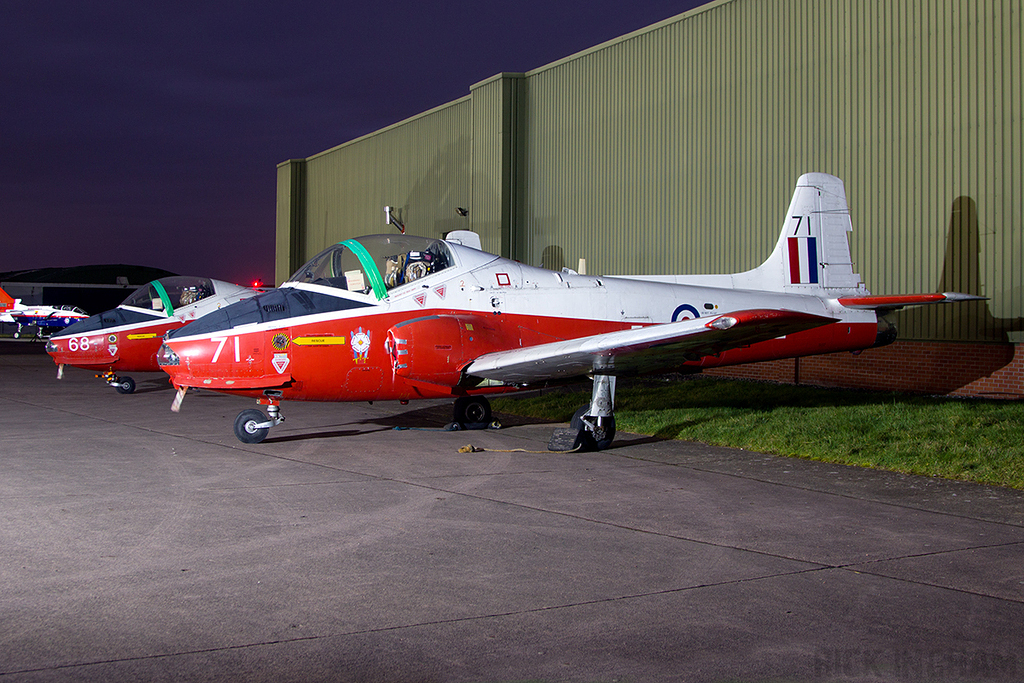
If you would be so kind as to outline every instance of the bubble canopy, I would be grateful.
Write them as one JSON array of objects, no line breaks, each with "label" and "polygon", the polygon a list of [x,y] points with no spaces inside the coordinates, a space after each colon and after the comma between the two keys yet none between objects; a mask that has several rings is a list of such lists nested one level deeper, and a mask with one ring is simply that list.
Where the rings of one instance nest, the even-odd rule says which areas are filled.
[{"label": "bubble canopy", "polygon": [[370,235],[337,243],[319,253],[292,275],[289,282],[316,284],[372,296],[379,300],[386,298],[391,290],[452,266],[452,257],[448,246],[443,240],[407,235]]},{"label": "bubble canopy", "polygon": [[186,276],[174,276],[153,281],[141,287],[123,301],[120,305],[149,310],[160,311],[169,316],[173,314],[175,309],[195,303],[214,294],[215,290],[212,282],[209,278]]},{"label": "bubble canopy", "polygon": [[216,293],[213,281],[208,278],[188,276],[171,276],[150,282],[138,288],[123,301],[117,308],[97,314],[63,329],[58,337],[73,336],[132,324],[148,322],[173,316],[176,310],[207,298]]},{"label": "bubble canopy", "polygon": [[488,261],[497,257],[470,249],[461,249],[455,257],[451,245],[442,240],[408,235],[371,235],[342,241],[322,251],[300,268],[280,287],[212,312],[185,326],[168,334],[169,339],[214,333],[244,325],[270,322],[311,315],[355,310],[380,305],[388,299],[390,293],[455,265],[457,258],[464,260],[473,253],[479,254],[479,260]]}]

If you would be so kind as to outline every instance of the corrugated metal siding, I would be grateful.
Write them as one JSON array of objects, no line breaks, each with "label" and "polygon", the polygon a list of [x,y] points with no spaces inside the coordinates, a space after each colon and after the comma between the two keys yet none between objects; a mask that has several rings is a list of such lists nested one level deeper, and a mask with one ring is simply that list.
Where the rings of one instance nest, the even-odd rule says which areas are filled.
[{"label": "corrugated metal siding", "polygon": [[502,89],[503,81],[499,76],[472,87],[473,122],[472,143],[472,199],[470,209],[470,227],[480,235],[482,248],[487,251],[500,254],[504,251],[502,243],[502,200],[504,177],[502,165],[502,141],[501,134],[502,108],[504,104]]},{"label": "corrugated metal siding", "polygon": [[585,256],[590,273],[726,272],[756,267],[775,243],[796,178],[805,171],[827,171],[845,179],[854,220],[853,251],[858,270],[874,293],[894,293],[957,288],[991,296],[990,304],[907,312],[900,321],[903,337],[1002,340],[1009,329],[1021,327],[1021,99],[1021,5],[1015,0],[910,1],[874,0],[736,0],[714,4],[529,74],[526,224],[526,261],[539,264],[552,249],[560,249],[570,267]]},{"label": "corrugated metal siding", "polygon": [[439,236],[453,229],[466,228],[465,221],[458,216],[455,208],[468,206],[471,198],[471,143],[470,130],[472,103],[468,97],[307,159],[305,203],[305,253],[303,262],[327,246],[347,238],[397,230],[384,224],[384,206],[391,205],[410,235]]},{"label": "corrugated metal siding", "polygon": [[277,174],[276,216],[275,257],[275,280],[277,285],[287,279],[291,264],[290,260],[292,256],[290,245],[293,235],[301,231],[301,226],[293,219],[292,210],[295,198],[292,193],[292,185],[291,162],[285,162],[278,165]]},{"label": "corrugated metal siding", "polygon": [[[278,165],[277,196],[277,226],[303,226],[305,205],[305,159],[293,159]],[[291,229],[283,230],[279,227],[276,237],[275,280],[278,285],[283,282],[303,264],[305,231],[301,229]]]},{"label": "corrugated metal siding", "polygon": [[521,143],[523,138],[521,114],[524,100],[524,74],[504,73],[472,86],[473,114],[473,197],[470,217],[472,229],[480,235],[482,246],[485,250],[511,258],[520,258],[519,248],[521,223],[517,217],[521,202],[520,168],[522,161]]},{"label": "corrugated metal siding", "polygon": [[473,87],[472,96],[309,159],[304,232],[306,257],[337,239],[381,230],[383,204],[398,206],[411,232],[434,235],[466,225],[454,208],[466,205],[486,248],[538,265],[574,267],[586,257],[588,272],[624,274],[726,272],[750,269],[766,257],[777,239],[797,176],[808,171],[832,172],[845,180],[854,223],[851,244],[857,270],[874,293],[886,294],[953,289],[990,296],[986,304],[922,308],[900,315],[902,338],[1001,341],[1024,328],[1022,208],[1022,7],[1018,0],[719,0],[699,9],[529,73],[512,86],[500,76]]}]

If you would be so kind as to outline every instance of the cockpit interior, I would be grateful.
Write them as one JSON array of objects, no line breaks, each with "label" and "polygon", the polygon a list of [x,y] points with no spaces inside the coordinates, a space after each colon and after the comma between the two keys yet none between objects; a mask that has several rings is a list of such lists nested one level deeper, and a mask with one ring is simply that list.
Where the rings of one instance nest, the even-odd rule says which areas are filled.
[{"label": "cockpit interior", "polygon": [[139,288],[120,305],[147,310],[160,311],[168,315],[173,315],[175,309],[195,303],[214,294],[214,287],[211,281],[207,278],[188,276],[175,276],[153,281]]},{"label": "cockpit interior", "polygon": [[62,330],[61,336],[78,335],[109,328],[166,318],[174,315],[175,310],[194,303],[215,294],[213,282],[207,278],[188,276],[172,276],[153,281],[140,287],[131,294],[116,308],[89,317]]},{"label": "cockpit interior", "polygon": [[407,235],[372,235],[340,242],[323,251],[303,266],[290,278],[291,282],[317,284],[362,294],[372,294],[379,300],[385,298],[391,290],[447,268],[453,263],[447,244],[441,240]]}]

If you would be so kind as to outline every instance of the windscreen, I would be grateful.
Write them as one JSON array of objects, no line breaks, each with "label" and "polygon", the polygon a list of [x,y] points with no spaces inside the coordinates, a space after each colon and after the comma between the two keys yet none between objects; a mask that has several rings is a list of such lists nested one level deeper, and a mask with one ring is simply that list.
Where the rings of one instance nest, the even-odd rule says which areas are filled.
[{"label": "windscreen", "polygon": [[313,258],[291,277],[291,281],[329,286],[363,294],[375,294],[378,299],[386,298],[388,291],[449,267],[452,262],[447,245],[441,240],[405,235],[374,235],[344,241],[330,247]]},{"label": "windscreen", "polygon": [[174,276],[154,281],[138,289],[124,301],[121,305],[157,311],[162,311],[168,315],[172,315],[174,310],[197,302],[214,294],[214,287],[211,280],[207,278],[186,276]]},{"label": "windscreen", "polygon": [[59,336],[71,336],[84,334],[99,330],[137,323],[150,322],[161,318],[130,310],[119,308],[94,315],[73,324],[63,329]]},{"label": "windscreen", "polygon": [[281,320],[320,313],[343,311],[373,306],[371,303],[356,301],[326,294],[287,287],[273,289],[251,298],[245,299],[210,313],[178,330],[171,332],[169,338],[212,333],[230,329],[235,326]]}]

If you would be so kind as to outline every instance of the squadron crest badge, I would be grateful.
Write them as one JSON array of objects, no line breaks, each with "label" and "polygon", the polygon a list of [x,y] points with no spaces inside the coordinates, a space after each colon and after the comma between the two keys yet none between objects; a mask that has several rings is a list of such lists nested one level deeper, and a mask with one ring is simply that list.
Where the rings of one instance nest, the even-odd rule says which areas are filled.
[{"label": "squadron crest badge", "polygon": [[356,363],[364,363],[367,361],[368,353],[371,347],[371,343],[369,331],[364,331],[362,327],[358,327],[356,331],[351,331],[351,345],[354,355],[354,359]]}]

